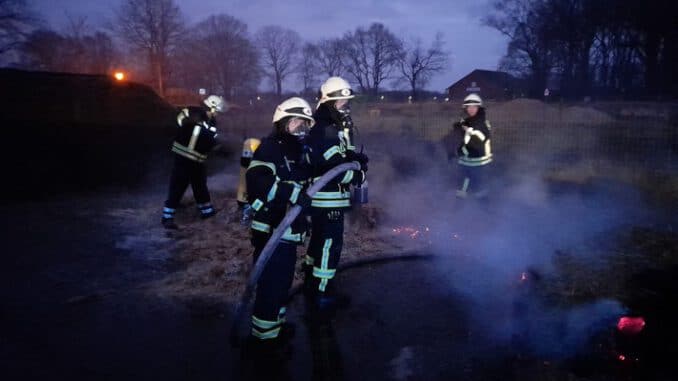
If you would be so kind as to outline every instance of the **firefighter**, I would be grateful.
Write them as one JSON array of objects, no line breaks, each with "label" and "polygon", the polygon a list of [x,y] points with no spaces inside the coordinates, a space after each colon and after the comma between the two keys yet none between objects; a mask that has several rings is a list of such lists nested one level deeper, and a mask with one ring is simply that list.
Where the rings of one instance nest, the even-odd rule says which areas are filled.
[{"label": "firefighter", "polygon": [[316,124],[310,134],[309,142],[312,152],[311,158],[314,178],[318,178],[334,167],[347,162],[356,161],[361,162],[361,171],[349,171],[333,180],[314,196],[311,210],[312,232],[308,250],[305,260],[305,289],[315,306],[326,311],[330,311],[342,304],[344,298],[338,298],[332,280],[335,276],[343,245],[344,227],[344,212],[351,207],[350,185],[362,185],[366,179],[367,164],[369,160],[365,154],[357,153],[353,140],[353,122],[350,115],[349,101],[354,97],[354,93],[347,81],[339,77],[331,77],[321,86],[318,106],[314,115]]},{"label": "firefighter", "polygon": [[[305,140],[314,123],[310,106],[304,99],[294,97],[284,101],[276,108],[273,119],[274,129],[273,133],[262,141],[255,153],[246,174],[248,200],[254,211],[251,227],[255,261],[270,237],[271,233],[283,219],[290,206],[299,205],[306,211],[310,208],[311,202],[305,191],[311,176],[309,152]],[[252,318],[251,340],[258,346],[276,345],[285,319],[285,304],[295,271],[297,246],[303,244],[307,230],[305,213],[303,213],[286,231],[263,271],[258,282]]]},{"label": "firefighter", "polygon": [[240,171],[239,182],[237,192],[237,201],[239,209],[242,214],[241,219],[241,223],[245,225],[249,224],[252,212],[251,206],[248,202],[247,197],[246,176],[246,172],[251,162],[254,153],[261,143],[261,140],[253,138],[249,138],[244,141],[240,162]]},{"label": "firefighter", "polygon": [[227,105],[222,97],[214,95],[209,95],[200,106],[182,108],[177,117],[178,130],[171,150],[175,154],[173,168],[171,173],[168,198],[165,202],[161,223],[166,229],[178,229],[174,217],[178,206],[188,185],[190,184],[202,219],[214,216],[216,212],[212,204],[207,184],[207,179],[205,163],[208,154],[215,145],[217,133],[216,124],[216,114],[225,112]]},{"label": "firefighter", "polygon": [[470,94],[464,100],[462,105],[464,114],[460,121],[454,124],[453,134],[456,142],[456,148],[457,162],[461,170],[461,174],[456,194],[460,198],[466,198],[470,195],[480,199],[488,194],[485,184],[486,173],[488,166],[492,161],[491,140],[491,124],[486,118],[486,111],[482,99],[476,94]]}]

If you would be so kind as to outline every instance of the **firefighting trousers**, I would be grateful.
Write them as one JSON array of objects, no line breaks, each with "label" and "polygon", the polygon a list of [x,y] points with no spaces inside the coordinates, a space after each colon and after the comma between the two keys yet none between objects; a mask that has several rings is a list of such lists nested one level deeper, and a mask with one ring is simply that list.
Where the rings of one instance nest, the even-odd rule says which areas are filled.
[{"label": "firefighting trousers", "polygon": [[311,282],[310,288],[319,292],[327,292],[335,275],[340,258],[343,245],[344,225],[344,210],[337,210],[314,208],[311,217],[311,237],[307,254],[305,260],[305,264],[312,267],[310,272],[312,279],[306,279],[306,282]]},{"label": "firefighting trousers", "polygon": [[470,166],[458,165],[457,188],[456,195],[461,198],[465,198],[469,196],[481,197],[486,195],[488,191],[487,186],[487,173],[490,165],[478,166]]},{"label": "firefighting trousers", "polygon": [[[282,325],[285,321],[285,307],[288,297],[288,293],[293,281],[296,261],[296,244],[281,241],[272,254],[259,279],[257,286],[252,319],[251,336],[262,340],[278,338]],[[255,262],[266,243],[268,235],[260,237],[253,237],[255,248],[254,256]]]},{"label": "firefighting trousers", "polygon": [[205,163],[199,163],[175,154],[175,160],[170,179],[168,197],[165,203],[164,218],[171,218],[179,204],[188,186],[191,185],[194,197],[202,214],[207,214],[212,213],[213,209],[210,200],[210,196],[207,184],[207,177]]}]

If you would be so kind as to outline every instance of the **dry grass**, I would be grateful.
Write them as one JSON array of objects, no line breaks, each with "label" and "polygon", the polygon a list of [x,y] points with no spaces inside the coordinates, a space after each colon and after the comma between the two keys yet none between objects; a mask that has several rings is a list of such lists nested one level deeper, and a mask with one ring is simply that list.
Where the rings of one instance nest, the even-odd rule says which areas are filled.
[{"label": "dry grass", "polygon": [[[554,160],[545,173],[545,180],[583,185],[597,179],[605,178],[636,185],[663,205],[675,205],[678,189],[678,177],[671,173],[665,174],[649,171],[640,163],[633,165],[588,155],[599,146],[601,139],[600,129],[611,131],[625,139],[630,127],[609,129],[616,124],[613,117],[591,108],[571,107],[560,108],[535,101],[520,100],[502,104],[489,104],[489,114],[495,128],[495,152],[501,159],[516,150],[528,160],[543,156],[547,150],[550,158],[565,154],[568,159],[561,162]],[[232,301],[240,294],[252,263],[248,229],[239,224],[239,217],[233,194],[223,190],[232,188],[233,178],[220,180],[213,195],[223,210],[214,220],[200,221],[189,211],[182,211],[179,222],[183,229],[169,237],[157,223],[158,209],[155,203],[126,216],[127,222],[139,226],[140,236],[128,238],[127,242],[152,242],[138,247],[148,256],[170,256],[179,269],[149,286],[149,292],[162,296],[214,299]],[[452,121],[459,116],[459,109],[443,103],[413,104],[356,105],[354,112],[356,123],[364,136],[381,137],[368,148],[376,160],[371,165],[373,173],[379,172],[382,182],[397,186],[400,177],[393,168],[401,168],[400,156],[414,155],[425,162],[438,159],[443,153],[430,151],[451,129]],[[426,242],[394,236],[378,201],[349,217],[343,261],[397,254],[425,248]],[[560,292],[576,295],[601,287],[595,272],[580,271],[572,282],[561,282]],[[241,113],[227,124],[245,131],[258,131],[262,134],[270,128],[263,114],[249,115]],[[539,121],[527,110],[542,109]],[[574,263],[563,268],[575,268],[580,264]],[[613,256],[595,256],[612,260]],[[576,114],[570,119],[564,119],[568,114]],[[234,165],[232,176],[238,174]],[[566,262],[567,254],[559,256]],[[546,118],[556,118],[547,124]],[[295,282],[301,281],[298,273]]]}]

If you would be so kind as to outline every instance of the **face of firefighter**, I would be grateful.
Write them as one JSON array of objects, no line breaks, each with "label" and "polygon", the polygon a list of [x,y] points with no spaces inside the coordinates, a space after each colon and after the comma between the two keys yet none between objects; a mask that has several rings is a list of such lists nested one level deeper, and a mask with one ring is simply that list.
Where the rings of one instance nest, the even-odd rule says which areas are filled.
[{"label": "face of firefighter", "polygon": [[310,129],[310,123],[308,120],[300,118],[293,118],[289,120],[286,130],[289,134],[301,139],[305,137],[308,133]]},{"label": "face of firefighter", "polygon": [[479,109],[478,106],[467,106],[465,109],[466,113],[471,117],[473,117],[477,114]]},{"label": "face of firefighter", "polygon": [[349,100],[347,99],[340,99],[335,101],[335,108],[338,110],[342,110],[348,107],[349,103]]}]

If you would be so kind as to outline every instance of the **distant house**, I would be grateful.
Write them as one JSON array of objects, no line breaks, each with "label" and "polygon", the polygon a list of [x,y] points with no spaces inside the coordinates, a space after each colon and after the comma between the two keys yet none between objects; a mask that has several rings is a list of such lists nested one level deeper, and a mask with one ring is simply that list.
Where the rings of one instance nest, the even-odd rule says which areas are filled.
[{"label": "distant house", "polygon": [[522,95],[521,85],[519,80],[506,72],[485,70],[476,69],[458,81],[447,88],[450,99],[462,99],[467,95],[471,93],[476,93],[485,99],[492,100],[503,100],[510,99]]}]

